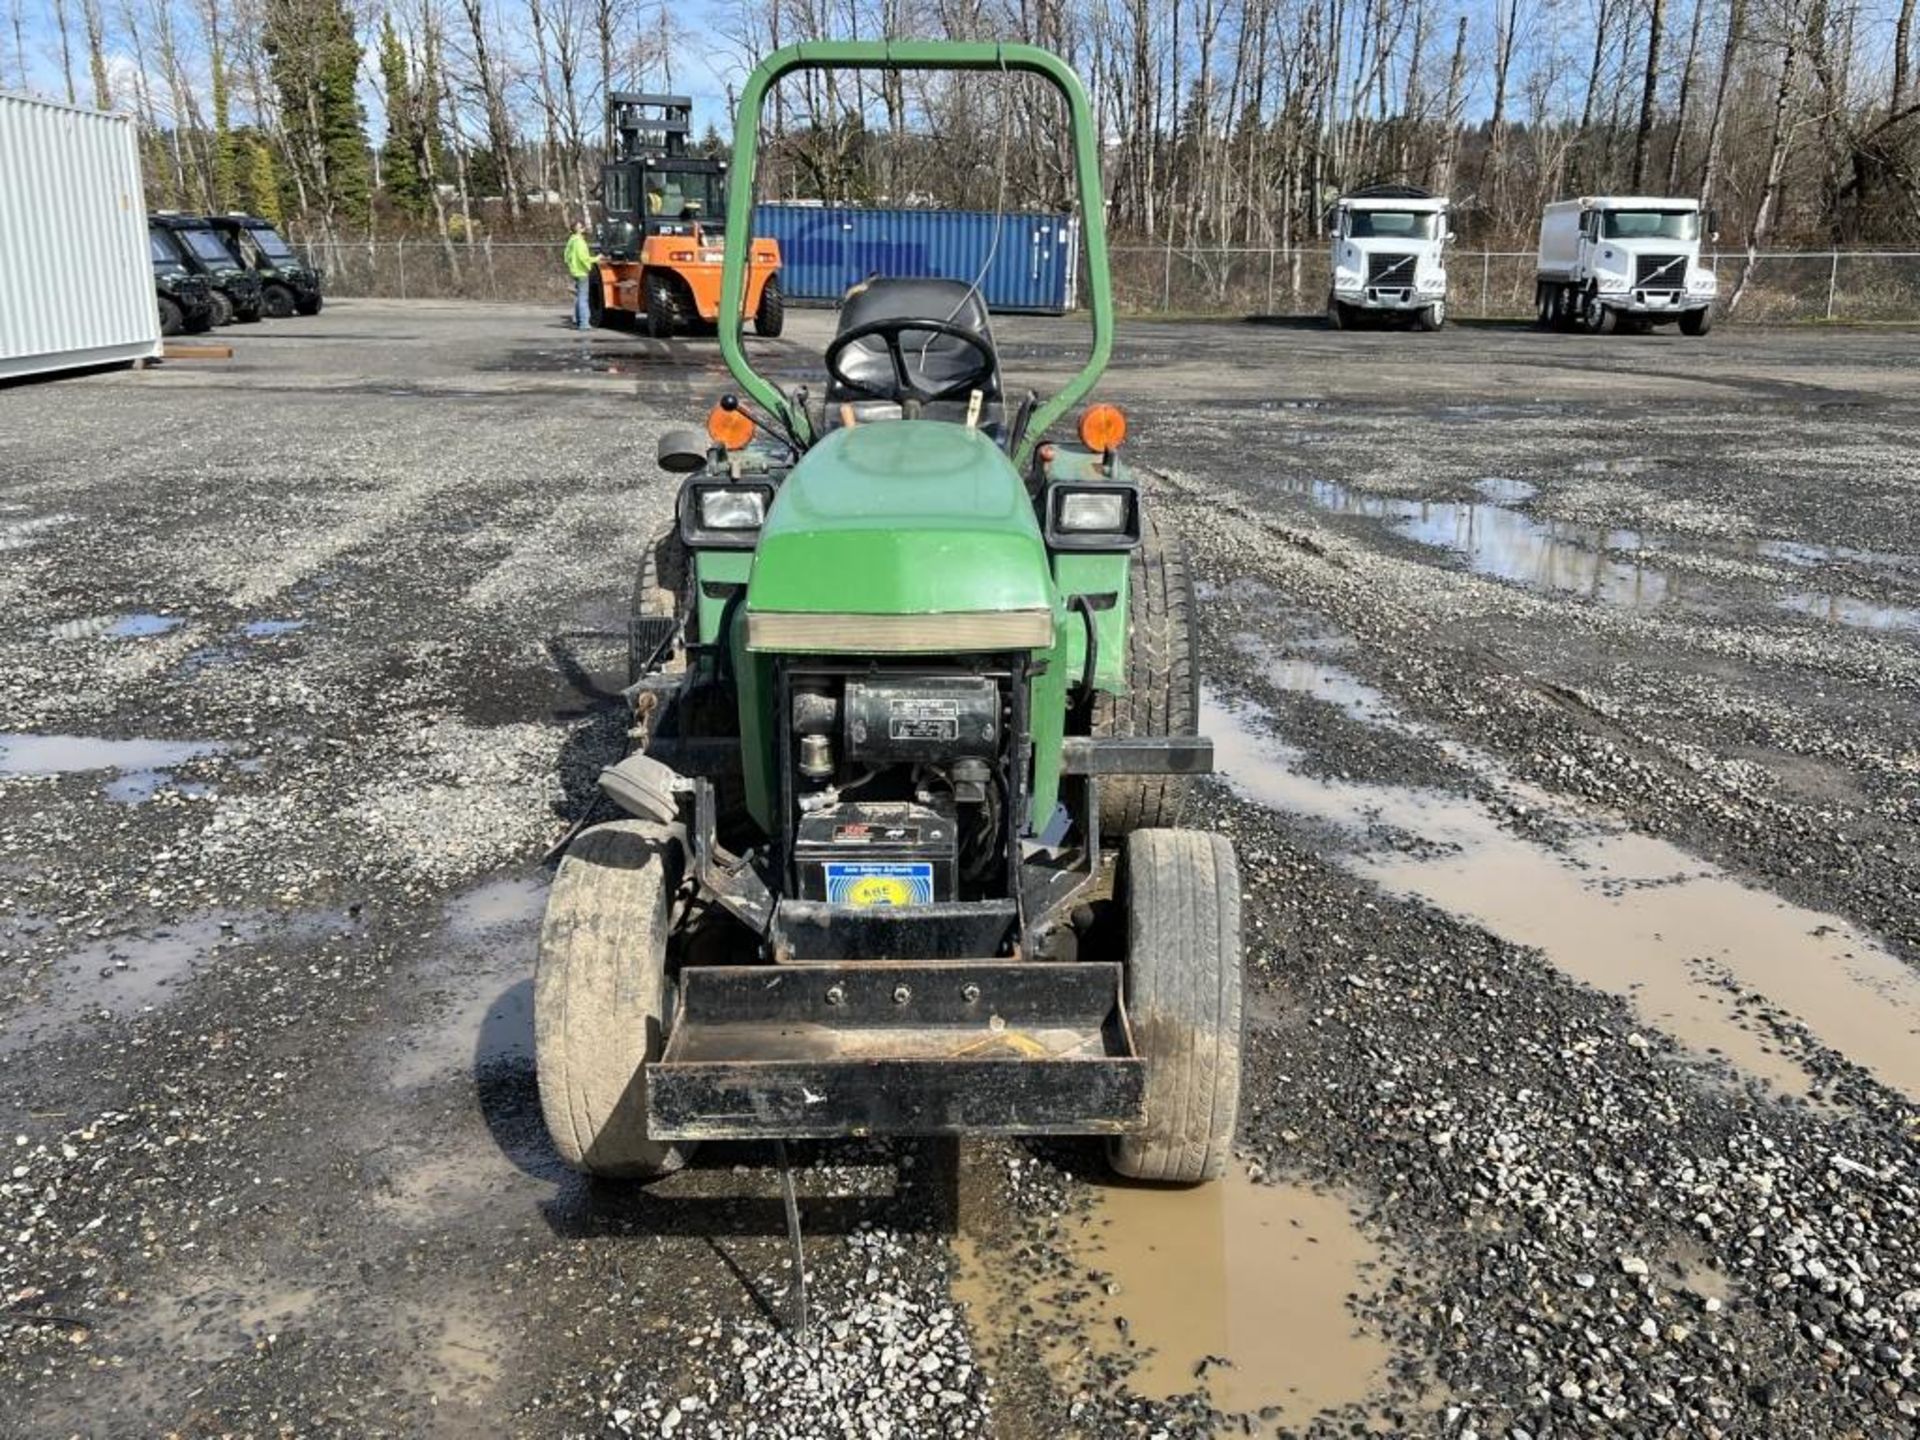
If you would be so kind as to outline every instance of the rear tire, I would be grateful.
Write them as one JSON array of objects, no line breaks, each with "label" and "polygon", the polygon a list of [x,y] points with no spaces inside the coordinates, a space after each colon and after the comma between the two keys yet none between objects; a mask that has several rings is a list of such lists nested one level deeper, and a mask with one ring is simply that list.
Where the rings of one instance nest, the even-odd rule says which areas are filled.
[{"label": "rear tire", "polygon": [[1233,848],[1224,836],[1184,829],[1135,832],[1126,843],[1122,873],[1127,934],[1125,1004],[1146,1072],[1146,1128],[1109,1143],[1109,1161],[1117,1172],[1132,1179],[1191,1185],[1221,1177],[1229,1160],[1237,1122],[1244,1023],[1238,876]]},{"label": "rear tire", "polygon": [[[1129,572],[1128,629],[1125,650],[1126,696],[1096,693],[1091,704],[1090,733],[1099,737],[1170,736],[1197,734],[1198,682],[1193,631],[1193,593],[1183,545],[1176,533],[1163,531],[1152,513],[1143,509],[1141,543],[1132,556]],[[1178,824],[1191,783],[1188,777],[1165,775],[1103,777],[1099,783],[1099,823],[1103,842],[1141,830]]]},{"label": "rear tire", "polygon": [[772,276],[766,281],[755,317],[755,333],[763,338],[778,338],[784,329],[784,297],[777,276]]},{"label": "rear tire", "polygon": [[645,1180],[670,1173],[684,1164],[688,1149],[647,1137],[644,1065],[661,1055],[674,989],[666,971],[672,896],[678,882],[679,850],[642,822],[625,820],[594,826],[577,839],[562,860],[550,892],[541,933],[535,983],[536,1070],[543,1114],[557,1153],[569,1166],[596,1176]]},{"label": "rear tire", "polygon": [[[675,620],[688,577],[688,554],[676,528],[659,534],[646,549],[636,580],[630,613],[628,683],[636,683],[647,671],[658,644],[659,619]],[[682,657],[669,655],[667,669],[683,668]]]},{"label": "rear tire", "polygon": [[1684,336],[1705,336],[1712,328],[1711,306],[1685,312],[1680,316],[1679,327]]},{"label": "rear tire", "polygon": [[165,296],[159,296],[157,300],[160,331],[163,336],[171,336],[179,334],[182,328],[184,319],[182,310],[176,302]]}]

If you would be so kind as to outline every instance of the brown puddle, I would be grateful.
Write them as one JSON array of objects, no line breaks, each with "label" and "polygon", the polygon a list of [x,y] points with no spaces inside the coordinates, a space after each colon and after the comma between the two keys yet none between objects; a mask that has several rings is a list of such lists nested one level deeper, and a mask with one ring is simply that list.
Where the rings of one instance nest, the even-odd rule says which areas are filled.
[{"label": "brown puddle", "polygon": [[[1088,1212],[1068,1220],[1063,1233],[1075,1278],[1036,1292],[1011,1292],[1027,1278],[992,1274],[964,1235],[954,1243],[960,1266],[953,1293],[966,1307],[977,1342],[990,1359],[1035,1341],[1018,1330],[1034,1314],[1048,1368],[1066,1387],[1082,1383],[1079,1362],[1091,1357],[1122,1358],[1135,1364],[1124,1383],[1131,1392],[1160,1401],[1205,1390],[1214,1409],[1236,1414],[1273,1408],[1295,1422],[1369,1399],[1391,1355],[1386,1343],[1355,1320],[1348,1298],[1370,1288],[1367,1273],[1381,1258],[1339,1198],[1299,1185],[1258,1184],[1235,1166],[1220,1183],[1185,1189],[1107,1183]],[[1012,1334],[1005,1329],[1009,1313],[1020,1317]]]},{"label": "brown puddle", "polygon": [[1450,792],[1349,781],[1302,774],[1299,752],[1248,724],[1253,708],[1231,708],[1210,694],[1204,697],[1202,731],[1213,738],[1219,766],[1235,789],[1259,803],[1331,823],[1366,837],[1390,831],[1421,842],[1416,853],[1377,844],[1344,858],[1349,868],[1394,893],[1418,898],[1515,944],[1537,948],[1558,968],[1596,987],[1628,998],[1647,1021],[1698,1052],[1715,1052],[1788,1093],[1807,1094],[1811,1076],[1767,1036],[1745,1027],[1723,979],[1789,1013],[1821,1042],[1912,1098],[1920,1099],[1920,977],[1868,936],[1837,917],[1813,912],[1751,887],[1665,841],[1603,825],[1501,775],[1492,757],[1476,757],[1483,772],[1530,809],[1552,808],[1580,830],[1560,851],[1514,834],[1483,801]]}]

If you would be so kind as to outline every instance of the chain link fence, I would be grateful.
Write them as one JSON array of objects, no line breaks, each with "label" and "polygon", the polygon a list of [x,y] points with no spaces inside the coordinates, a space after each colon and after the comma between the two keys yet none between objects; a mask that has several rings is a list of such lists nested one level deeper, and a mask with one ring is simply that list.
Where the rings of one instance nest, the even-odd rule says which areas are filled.
[{"label": "chain link fence", "polygon": [[[1116,302],[1123,313],[1139,316],[1221,316],[1316,314],[1323,311],[1331,277],[1326,248],[1200,247],[1117,245],[1110,249]],[[418,238],[302,246],[312,260],[326,269],[328,294],[343,297],[428,298],[567,304],[572,290],[560,260],[561,243],[483,240],[470,244]],[[1720,279],[1721,318],[1758,323],[1814,320],[1920,322],[1920,252],[1765,252],[1759,255],[1738,309],[1729,315],[1724,308],[1747,262],[1745,252],[1722,252],[1706,258]],[[1532,252],[1450,250],[1448,307],[1452,318],[1527,319],[1533,315],[1534,256]]]}]

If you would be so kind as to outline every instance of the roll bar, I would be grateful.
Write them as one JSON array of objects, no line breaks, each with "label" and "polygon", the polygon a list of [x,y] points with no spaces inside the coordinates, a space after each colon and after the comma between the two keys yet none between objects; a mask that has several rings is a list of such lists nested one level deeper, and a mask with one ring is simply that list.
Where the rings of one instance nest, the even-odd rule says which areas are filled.
[{"label": "roll bar", "polygon": [[1046,78],[1063,95],[1069,110],[1086,256],[1093,344],[1084,367],[1032,416],[1013,459],[1023,470],[1035,445],[1050,427],[1091,390],[1110,359],[1113,334],[1112,295],[1099,168],[1099,148],[1087,95],[1076,73],[1053,53],[1028,45],[942,41],[804,42],[778,51],[759,64],[746,81],[735,117],[734,158],[731,166],[719,328],[720,349],[730,372],[745,392],[808,440],[806,416],[794,414],[778,387],[754,370],[745,355],[739,322],[752,234],[751,218],[760,121],[765,94],[781,77],[800,69],[876,69],[1022,72]]}]

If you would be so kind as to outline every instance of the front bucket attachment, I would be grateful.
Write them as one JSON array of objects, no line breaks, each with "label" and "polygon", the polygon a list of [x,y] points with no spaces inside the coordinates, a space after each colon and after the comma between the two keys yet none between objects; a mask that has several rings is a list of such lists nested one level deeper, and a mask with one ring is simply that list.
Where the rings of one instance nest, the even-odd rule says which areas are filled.
[{"label": "front bucket attachment", "polygon": [[1144,1071],[1126,1021],[1118,964],[969,961],[688,967],[681,972],[678,1015],[660,1060],[647,1066],[648,1133],[659,1140],[838,1137],[877,1134],[1118,1134],[1143,1124]]}]

